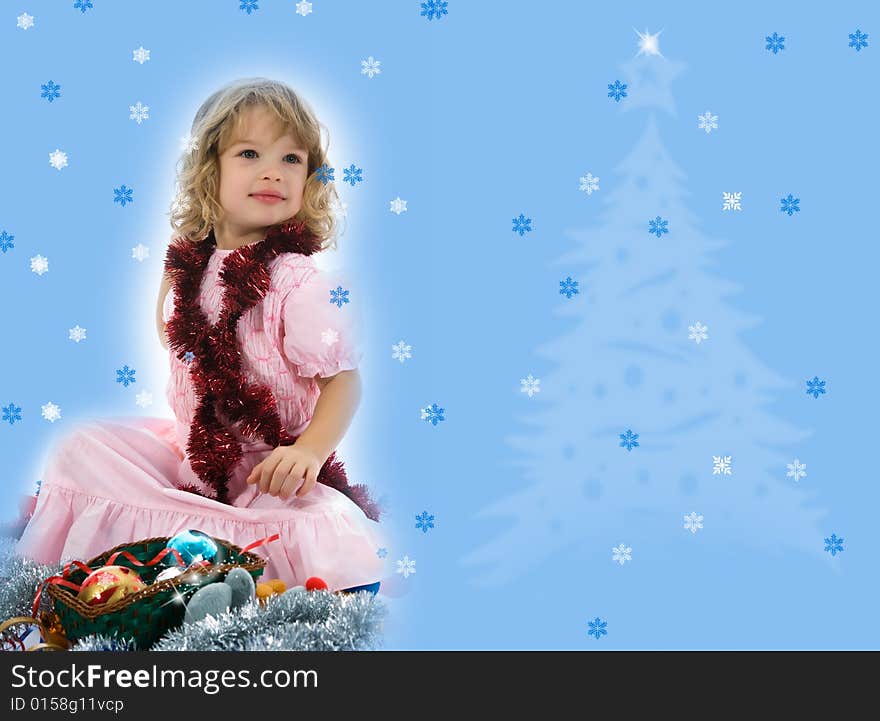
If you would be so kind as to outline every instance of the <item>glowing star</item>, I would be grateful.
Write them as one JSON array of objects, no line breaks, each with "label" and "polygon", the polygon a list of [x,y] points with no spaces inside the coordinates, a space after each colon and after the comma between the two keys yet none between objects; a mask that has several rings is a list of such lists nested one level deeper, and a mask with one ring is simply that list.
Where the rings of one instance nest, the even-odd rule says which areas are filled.
[{"label": "glowing star", "polygon": [[662,32],[662,30],[654,35],[648,34],[647,28],[644,34],[634,29],[640,39],[639,44],[639,52],[637,56],[642,54],[649,55],[654,55],[663,57],[659,50],[658,43],[659,36]]}]

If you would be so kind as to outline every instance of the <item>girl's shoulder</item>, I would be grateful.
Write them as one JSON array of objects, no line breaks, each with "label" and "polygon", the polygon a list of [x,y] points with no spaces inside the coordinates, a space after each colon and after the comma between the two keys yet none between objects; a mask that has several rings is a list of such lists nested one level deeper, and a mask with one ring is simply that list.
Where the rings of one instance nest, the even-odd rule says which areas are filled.
[{"label": "girl's shoulder", "polygon": [[310,275],[315,271],[317,267],[314,258],[311,256],[293,252],[280,253],[275,259],[271,268],[272,286],[283,295],[297,287]]}]

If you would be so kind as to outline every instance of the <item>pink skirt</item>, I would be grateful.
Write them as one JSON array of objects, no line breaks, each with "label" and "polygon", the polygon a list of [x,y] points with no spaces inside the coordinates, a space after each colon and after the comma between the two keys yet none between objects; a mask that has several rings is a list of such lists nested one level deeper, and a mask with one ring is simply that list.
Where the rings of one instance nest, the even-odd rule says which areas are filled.
[{"label": "pink skirt", "polygon": [[281,538],[253,550],[268,561],[262,579],[279,578],[289,586],[302,585],[310,575],[324,579],[331,591],[380,581],[384,565],[377,551],[386,545],[379,524],[367,518],[361,509],[345,495],[319,482],[305,497],[284,499],[266,494],[244,482],[251,469],[273,450],[264,443],[244,448],[244,457],[231,473],[229,505],[179,489],[175,486],[194,478],[193,471],[178,441],[179,428],[173,419],[137,417],[94,421],[80,425],[54,447],[45,468],[36,507],[16,549],[19,554],[42,563],[90,559],[119,544],[157,536],[170,536],[186,529],[199,530],[242,547],[277,533]]}]

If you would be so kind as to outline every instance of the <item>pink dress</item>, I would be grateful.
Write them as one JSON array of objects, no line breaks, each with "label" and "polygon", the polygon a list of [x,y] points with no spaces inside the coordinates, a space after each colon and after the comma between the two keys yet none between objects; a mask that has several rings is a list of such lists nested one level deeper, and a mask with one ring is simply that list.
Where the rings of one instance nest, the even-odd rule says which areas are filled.
[{"label": "pink dress", "polygon": [[[230,505],[181,490],[177,486],[197,482],[185,450],[196,399],[189,377],[188,364],[169,352],[170,372],[166,396],[176,418],[139,417],[94,420],[81,425],[56,444],[45,467],[35,511],[18,544],[18,553],[46,564],[74,559],[85,561],[121,543],[196,529],[242,547],[278,532],[280,539],[254,550],[268,560],[263,579],[279,578],[289,586],[302,585],[309,576],[323,577],[331,591],[380,581],[383,565],[378,552],[385,544],[379,524],[367,518],[359,507],[345,495],[319,482],[307,495],[281,500],[244,483],[251,469],[273,450],[265,443],[243,438],[243,458],[230,474]],[[299,435],[310,421],[320,391],[313,376],[327,377],[358,366],[362,354],[358,346],[359,317],[352,303],[331,303],[331,291],[341,284],[334,274],[320,270],[311,256],[284,252],[270,261],[271,287],[262,301],[242,315],[238,325],[244,376],[272,388],[283,424],[290,434]],[[223,292],[218,276],[223,261],[233,250],[215,249],[204,273],[198,302],[212,325],[219,317]],[[173,289],[166,297],[163,314],[166,323],[173,311]],[[353,485],[361,480],[349,477]]]}]

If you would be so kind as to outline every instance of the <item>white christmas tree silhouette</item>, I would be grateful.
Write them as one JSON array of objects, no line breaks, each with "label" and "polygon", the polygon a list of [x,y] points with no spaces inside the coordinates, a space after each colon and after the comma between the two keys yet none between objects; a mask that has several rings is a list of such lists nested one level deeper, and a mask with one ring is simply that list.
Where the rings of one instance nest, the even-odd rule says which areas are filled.
[{"label": "white christmas tree silhouette", "polygon": [[[572,321],[571,331],[535,349],[552,371],[541,373],[541,392],[523,402],[533,411],[517,419],[524,428],[505,438],[521,490],[477,511],[475,519],[501,519],[508,525],[499,535],[461,559],[476,586],[496,586],[518,578],[537,579],[543,564],[564,551],[577,551],[584,563],[608,563],[608,549],[625,538],[627,546],[670,544],[682,536],[723,549],[747,545],[778,556],[791,549],[824,558],[820,509],[806,507],[810,495],[785,477],[791,457],[785,446],[811,436],[767,411],[764,404],[784,392],[804,395],[802,379],[782,379],[765,366],[740,337],[761,320],[735,309],[725,298],[742,288],[709,272],[713,252],[727,243],[707,237],[685,203],[684,174],[668,157],[652,114],[655,107],[675,115],[668,83],[684,66],[648,53],[625,65],[630,96],[622,102],[651,111],[641,138],[616,170],[616,179],[603,188],[603,210],[597,227],[570,233],[572,249],[555,261],[561,280],[569,275],[580,282],[578,295],[560,296],[556,314]],[[684,517],[693,511],[703,517],[703,529],[696,535],[684,530]],[[668,233],[658,237],[648,232],[648,221],[659,216],[668,222]],[[730,473],[713,474],[713,456],[730,457]],[[689,328],[699,322],[708,329],[708,339],[696,343]],[[620,433],[638,433],[638,447],[620,447]]]}]

